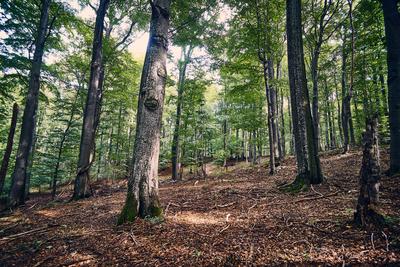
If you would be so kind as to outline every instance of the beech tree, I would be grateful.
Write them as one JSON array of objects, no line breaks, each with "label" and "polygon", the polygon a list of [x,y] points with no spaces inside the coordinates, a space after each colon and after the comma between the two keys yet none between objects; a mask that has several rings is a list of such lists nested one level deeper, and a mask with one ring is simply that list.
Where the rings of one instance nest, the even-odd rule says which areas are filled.
[{"label": "beech tree", "polygon": [[301,12],[301,0],[287,0],[287,27],[287,41],[289,77],[291,100],[293,130],[294,134],[296,159],[297,161],[298,175],[293,185],[302,188],[304,184],[316,184],[321,183],[323,178],[318,153],[318,148],[315,142],[315,128],[312,118],[306,76],[304,58],[302,34],[301,25],[302,25]]},{"label": "beech tree", "polygon": [[51,28],[49,30],[49,10],[51,2],[50,0],[41,0],[41,12],[39,24],[37,30],[37,35],[35,38],[35,50],[32,62],[30,73],[28,93],[26,100],[22,121],[21,131],[15,167],[12,177],[12,185],[9,197],[9,206],[17,206],[25,202],[25,195],[28,163],[30,151],[32,146],[32,142],[35,129],[35,117],[38,105],[38,101],[40,85],[40,75],[44,50],[47,37]]},{"label": "beech tree", "polygon": [[133,164],[132,171],[128,179],[128,188],[127,195],[124,206],[118,219],[118,225],[129,221],[133,221],[137,216],[144,218],[147,216],[154,217],[158,217],[162,216],[162,209],[159,202],[158,193],[158,165],[160,133],[164,102],[164,93],[167,76],[166,65],[168,45],[168,33],[170,17],[171,0],[156,0],[150,1],[152,13],[151,17],[149,42],[144,63],[142,75],[138,102],[137,123],[136,133],[132,164]]},{"label": "beech tree", "polygon": [[13,109],[11,120],[10,128],[7,140],[7,144],[6,149],[4,153],[2,162],[0,170],[0,194],[2,193],[5,180],[6,176],[11,154],[14,141],[14,136],[16,128],[19,110],[18,104],[14,102]]},{"label": "beech tree", "polygon": [[387,52],[388,78],[387,80],[389,92],[388,96],[389,100],[389,109],[390,141],[390,168],[389,172],[393,174],[400,172],[400,103],[400,28],[400,21],[399,0],[382,0],[382,4],[384,17],[386,38]]},{"label": "beech tree", "polygon": [[91,195],[89,180],[90,176],[89,172],[93,159],[91,156],[95,131],[95,127],[97,103],[97,97],[102,69],[102,56],[103,38],[104,20],[110,0],[101,0],[97,12],[94,33],[91,66],[88,91],[84,113],[81,138],[80,148],[77,172],[77,175],[75,179],[73,199],[78,199],[87,197]]}]

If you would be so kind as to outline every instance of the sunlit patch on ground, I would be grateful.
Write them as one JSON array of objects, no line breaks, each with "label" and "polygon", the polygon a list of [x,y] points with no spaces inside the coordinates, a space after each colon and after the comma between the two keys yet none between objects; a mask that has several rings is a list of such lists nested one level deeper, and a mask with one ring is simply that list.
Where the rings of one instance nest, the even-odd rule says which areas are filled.
[{"label": "sunlit patch on ground", "polygon": [[[50,195],[35,196],[23,207],[15,212],[0,219],[0,239],[3,243],[0,247],[0,266],[99,266],[209,266],[284,265],[290,262],[295,266],[313,266],[326,264],[330,266],[371,266],[377,263],[383,265],[391,263],[397,266],[400,262],[400,238],[397,232],[387,229],[373,233],[361,230],[351,225],[358,191],[358,175],[362,157],[358,150],[347,155],[337,154],[323,154],[321,162],[326,179],[322,185],[314,186],[308,191],[295,194],[281,192],[276,186],[283,182],[290,183],[296,175],[295,159],[291,157],[282,162],[275,175],[270,177],[266,163],[244,168],[231,168],[226,172],[200,180],[187,180],[176,183],[165,181],[160,184],[160,200],[165,213],[166,221],[139,219],[132,223],[116,227],[116,219],[125,200],[126,192],[126,181],[118,181],[110,185],[99,183],[94,185],[96,192],[95,197],[75,202],[69,202],[69,196],[50,204]],[[398,181],[384,176],[382,180],[381,204],[383,211],[395,222],[399,217],[400,190]],[[382,153],[382,166],[387,166],[387,153]]]}]

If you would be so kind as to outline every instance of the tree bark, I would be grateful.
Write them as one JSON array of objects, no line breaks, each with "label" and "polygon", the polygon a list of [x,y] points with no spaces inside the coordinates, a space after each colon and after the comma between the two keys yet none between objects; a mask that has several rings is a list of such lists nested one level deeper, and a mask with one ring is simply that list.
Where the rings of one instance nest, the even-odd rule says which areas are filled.
[{"label": "tree bark", "polygon": [[304,58],[302,34],[301,9],[301,0],[287,0],[287,36],[288,52],[289,82],[290,86],[293,123],[293,128],[295,140],[295,145],[298,173],[298,179],[303,183],[307,183],[316,184],[321,183],[323,179],[318,155],[318,148],[315,144],[315,130],[311,113],[310,103],[307,85]]},{"label": "tree bark", "polygon": [[343,153],[347,153],[349,150],[350,143],[349,122],[351,120],[350,115],[350,101],[351,97],[350,93],[347,92],[347,82],[346,84],[347,78],[347,68],[346,64],[347,60],[347,54],[345,50],[345,44],[346,36],[343,37],[342,52],[342,68],[341,66],[342,72],[341,82],[342,92],[342,118],[341,123],[342,121],[343,137]]},{"label": "tree bark", "polygon": [[379,153],[377,123],[377,118],[372,119],[367,119],[366,126],[366,130],[363,134],[363,155],[362,164],[359,181],[360,189],[356,211],[354,215],[354,219],[355,223],[364,227],[370,224],[380,225],[384,222],[384,218],[378,211],[377,207],[379,200],[380,172]]},{"label": "tree bark", "polygon": [[138,104],[136,136],[134,148],[133,171],[132,175],[128,178],[128,188],[126,200],[123,208],[118,220],[118,224],[134,220],[138,216],[142,218],[148,217],[162,217],[162,211],[158,195],[158,164],[160,133],[164,99],[165,88],[167,76],[166,65],[168,45],[168,35],[171,0],[155,0],[150,2],[152,10],[150,29],[150,36],[142,74]]},{"label": "tree bark", "polygon": [[48,31],[49,14],[50,0],[42,0],[40,21],[38,26],[36,39],[35,40],[35,50],[32,62],[30,73],[28,93],[26,100],[22,121],[21,131],[18,150],[16,160],[14,171],[12,177],[12,183],[9,198],[9,206],[17,206],[23,204],[25,201],[25,192],[27,171],[29,156],[31,149],[35,126],[35,118],[38,106],[38,102],[40,86],[40,75],[46,39]]},{"label": "tree bark", "polygon": [[186,48],[183,48],[183,60],[179,64],[179,71],[178,90],[176,115],[175,124],[173,135],[172,148],[171,146],[172,164],[172,180],[179,180],[180,178],[179,174],[181,165],[180,158],[180,131],[181,117],[183,101],[184,86],[186,75],[186,70],[190,60],[193,48],[190,45],[186,52]]},{"label": "tree bark", "polygon": [[388,79],[387,77],[388,88],[389,122],[391,139],[390,140],[390,166],[389,173],[394,174],[400,172],[400,96],[400,23],[399,0],[383,0],[382,4],[384,16],[387,50]]},{"label": "tree bark", "polygon": [[94,141],[97,104],[96,106],[99,84],[99,80],[102,70],[102,52],[104,19],[110,0],[101,0],[97,11],[93,43],[90,78],[84,114],[82,130],[80,146],[80,150],[77,171],[77,175],[75,179],[73,199],[77,200],[82,198],[89,197],[91,193],[89,181],[89,173],[91,165],[91,158]]},{"label": "tree bark", "polygon": [[13,145],[14,138],[16,127],[18,117],[19,109],[18,104],[14,103],[9,133],[8,135],[6,148],[4,153],[2,162],[0,170],[0,194],[2,193],[4,185],[5,180],[7,173],[9,162],[11,156]]},{"label": "tree bark", "polygon": [[275,174],[276,170],[275,161],[276,143],[274,139],[274,133],[273,131],[274,129],[272,125],[273,123],[273,111],[271,95],[269,82],[268,63],[266,59],[265,61],[265,56],[262,61],[263,66],[263,70],[264,80],[266,93],[268,117],[267,123],[268,122],[269,145],[269,156],[270,160],[269,162],[270,172],[268,172],[272,175]]}]

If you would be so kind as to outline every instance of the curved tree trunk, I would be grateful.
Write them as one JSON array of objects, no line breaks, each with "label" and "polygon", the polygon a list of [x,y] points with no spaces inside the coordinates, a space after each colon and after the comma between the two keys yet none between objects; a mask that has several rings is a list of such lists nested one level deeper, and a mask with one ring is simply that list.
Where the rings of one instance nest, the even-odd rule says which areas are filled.
[{"label": "curved tree trunk", "polygon": [[159,202],[158,193],[158,165],[160,133],[164,100],[165,87],[167,76],[166,65],[168,45],[168,37],[169,21],[171,0],[155,0],[150,2],[152,10],[150,29],[150,36],[142,74],[138,104],[136,136],[134,148],[133,171],[128,180],[128,188],[126,200],[123,208],[118,220],[118,224],[133,220],[138,216],[144,218],[148,216],[153,217],[158,217],[162,216],[162,209]]},{"label": "curved tree trunk", "polygon": [[382,0],[384,17],[387,49],[388,81],[389,121],[391,138],[390,143],[390,168],[389,173],[394,174],[400,172],[400,96],[400,23],[399,0]]},{"label": "curved tree trunk", "polygon": [[28,93],[24,110],[22,121],[21,131],[18,150],[16,160],[14,171],[12,177],[12,182],[9,200],[9,206],[17,206],[25,202],[26,180],[27,171],[29,156],[31,149],[35,126],[35,116],[37,111],[40,86],[40,75],[45,44],[48,31],[48,24],[50,0],[42,0],[41,13],[40,21],[38,27],[37,35],[35,41],[35,49],[30,74]]},{"label": "curved tree trunk", "polygon": [[91,194],[89,180],[89,172],[91,165],[91,160],[94,136],[95,134],[97,103],[99,83],[99,79],[102,72],[102,43],[103,37],[104,19],[110,0],[101,0],[97,12],[94,34],[90,76],[89,85],[85,108],[83,122],[81,138],[80,149],[76,179],[75,179],[73,199],[78,199],[90,196]]},{"label": "curved tree trunk", "polygon": [[2,193],[5,180],[8,168],[10,158],[12,151],[13,144],[17,121],[18,118],[19,108],[17,103],[14,103],[13,107],[13,111],[12,115],[10,128],[7,141],[7,145],[4,153],[2,162],[0,170],[0,194]]}]

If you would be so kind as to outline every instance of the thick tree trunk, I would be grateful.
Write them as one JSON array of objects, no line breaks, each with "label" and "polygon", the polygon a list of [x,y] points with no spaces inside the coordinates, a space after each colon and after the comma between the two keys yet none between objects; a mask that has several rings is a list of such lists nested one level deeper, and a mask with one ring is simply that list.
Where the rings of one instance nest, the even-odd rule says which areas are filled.
[{"label": "thick tree trunk", "polygon": [[318,148],[315,144],[315,130],[311,113],[310,103],[307,86],[304,58],[302,34],[301,9],[301,0],[287,0],[287,32],[289,79],[291,97],[293,128],[295,139],[295,145],[298,173],[298,177],[302,182],[314,184],[321,183],[323,179],[318,155]]},{"label": "thick tree trunk", "polygon": [[128,188],[126,201],[118,220],[118,224],[133,220],[138,216],[144,218],[148,216],[153,217],[158,217],[162,216],[162,210],[158,196],[158,164],[160,133],[164,100],[165,87],[167,78],[166,65],[168,45],[168,35],[170,11],[171,0],[155,0],[151,2],[152,12],[150,28],[150,36],[143,69],[138,105],[136,136],[134,149],[133,172],[128,181]]},{"label": "thick tree trunk", "polygon": [[97,104],[96,104],[98,96],[99,80],[102,70],[102,51],[104,20],[105,16],[110,0],[101,0],[97,11],[93,43],[90,78],[84,114],[82,130],[79,157],[77,171],[77,175],[75,179],[73,199],[79,199],[87,197],[91,195],[89,180],[89,172],[91,165],[91,159],[94,142],[93,142],[95,133]]},{"label": "thick tree trunk", "polygon": [[400,172],[400,96],[400,23],[399,0],[382,0],[383,8],[387,46],[388,84],[389,117],[390,135],[391,133],[390,146],[390,166],[389,173],[394,174]]},{"label": "thick tree trunk", "polygon": [[17,119],[18,119],[19,108],[17,103],[14,103],[9,133],[8,135],[6,148],[4,153],[2,162],[0,170],[0,194],[2,193],[4,185],[5,180],[7,173],[9,162],[11,155],[13,146],[15,130],[16,130]]},{"label": "thick tree trunk", "polygon": [[179,174],[181,165],[180,158],[180,131],[181,117],[183,101],[184,85],[186,76],[186,72],[188,64],[189,64],[193,48],[190,45],[186,52],[186,48],[183,48],[183,57],[181,62],[179,62],[179,69],[178,90],[176,116],[175,121],[175,125],[173,134],[173,138],[171,150],[172,160],[172,180],[179,180],[180,178]]},{"label": "thick tree trunk", "polygon": [[378,211],[377,207],[379,200],[380,173],[379,152],[377,118],[373,119],[367,119],[366,130],[363,134],[363,155],[362,164],[359,181],[360,189],[356,211],[354,215],[354,219],[355,223],[364,227],[370,224],[380,225],[384,222],[384,218]]},{"label": "thick tree trunk", "polygon": [[35,118],[38,105],[38,101],[40,86],[40,75],[44,50],[48,28],[50,0],[42,0],[41,13],[40,21],[38,26],[37,35],[35,41],[35,49],[30,72],[29,86],[22,121],[21,131],[18,150],[16,160],[14,171],[12,177],[12,182],[9,200],[9,206],[17,206],[25,202],[26,180],[27,171],[29,156],[31,149],[35,126]]}]

